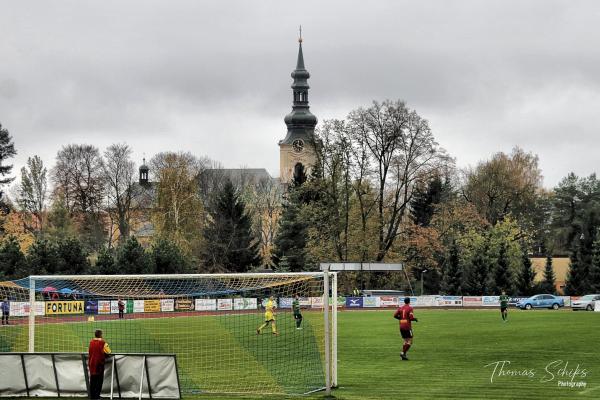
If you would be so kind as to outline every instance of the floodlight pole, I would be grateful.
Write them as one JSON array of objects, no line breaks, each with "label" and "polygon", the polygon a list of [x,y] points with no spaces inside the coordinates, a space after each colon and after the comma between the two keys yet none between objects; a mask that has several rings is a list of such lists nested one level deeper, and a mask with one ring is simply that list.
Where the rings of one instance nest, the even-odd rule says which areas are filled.
[{"label": "floodlight pole", "polygon": [[28,351],[32,354],[35,350],[35,313],[36,309],[35,296],[35,279],[31,277],[29,279],[29,307],[28,330],[29,335],[28,344]]},{"label": "floodlight pole", "polygon": [[423,269],[421,272],[421,286],[420,295],[423,296],[424,294],[424,283],[423,285],[424,279],[424,273],[428,272],[428,269]]}]

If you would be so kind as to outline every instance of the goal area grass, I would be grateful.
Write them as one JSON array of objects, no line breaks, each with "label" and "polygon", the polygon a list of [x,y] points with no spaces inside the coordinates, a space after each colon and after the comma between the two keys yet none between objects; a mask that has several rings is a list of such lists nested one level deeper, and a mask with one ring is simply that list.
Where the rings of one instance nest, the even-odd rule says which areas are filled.
[{"label": "goal area grass", "polygon": [[[181,317],[98,320],[91,322],[57,322],[36,324],[36,352],[87,352],[88,345],[96,329],[101,329],[113,352],[124,353],[176,353],[181,387],[184,397],[197,393],[220,391],[243,393],[250,390],[281,394],[305,392],[306,387],[321,389],[324,383],[322,329],[322,312],[305,312],[302,330],[296,330],[293,320],[285,321],[287,315],[281,314],[277,337],[267,327],[259,336],[255,330],[263,321],[261,313],[209,315]],[[27,352],[28,325],[3,326],[0,332],[0,351]]]},{"label": "goal area grass", "polygon": [[[332,392],[333,397],[339,399],[517,399],[600,399],[600,364],[598,356],[600,345],[600,313],[544,310],[526,311],[510,309],[508,322],[501,321],[499,310],[414,310],[419,322],[414,324],[414,344],[408,353],[409,361],[401,361],[399,355],[402,341],[398,333],[398,322],[392,318],[393,309],[379,311],[344,311],[338,313],[338,375],[339,387]],[[214,373],[214,379],[251,379],[278,385],[293,385],[297,377],[287,374],[290,364],[307,358],[295,359],[292,350],[299,347],[293,343],[305,334],[294,329],[294,320],[288,315],[277,320],[282,333],[279,337],[269,333],[241,332],[261,321],[259,315],[247,314],[252,320],[237,326],[228,326],[216,316],[202,316],[126,321],[131,329],[138,329],[148,346],[158,352],[172,352],[184,354],[200,342],[222,345],[223,353],[215,358],[202,360]],[[54,337],[62,342],[60,351],[67,351],[65,344],[72,343],[70,351],[80,352],[89,340],[76,325],[85,323],[56,323],[36,326],[37,334]],[[101,327],[114,351],[127,352],[128,338],[119,336],[118,324],[125,321],[100,321],[88,323],[85,333]],[[21,351],[19,335],[27,335],[27,326],[2,327],[0,350]],[[263,395],[225,395],[184,393],[184,399],[262,399]],[[306,312],[304,330],[318,329],[322,314]],[[187,366],[185,357],[178,357],[182,379],[198,379]],[[268,347],[270,360],[266,364],[254,350],[257,343]],[[199,332],[193,329],[191,318],[199,319],[207,327]],[[157,323],[169,325],[158,338],[152,331]],[[57,351],[47,339],[37,351]],[[323,399],[323,392],[299,398]],[[321,345],[315,341],[313,350],[321,352]],[[245,345],[249,340],[255,340],[254,347]],[[266,398],[283,398],[277,395]],[[173,346],[187,347],[179,350]]]}]

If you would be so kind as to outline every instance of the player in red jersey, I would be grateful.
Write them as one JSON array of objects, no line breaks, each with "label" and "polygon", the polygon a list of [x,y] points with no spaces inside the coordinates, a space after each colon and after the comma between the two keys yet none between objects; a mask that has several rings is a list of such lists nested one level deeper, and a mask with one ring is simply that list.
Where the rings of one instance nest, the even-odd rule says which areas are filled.
[{"label": "player in red jersey", "polygon": [[410,298],[406,297],[404,300],[404,306],[398,308],[394,314],[394,318],[400,321],[400,333],[404,341],[402,351],[400,354],[402,360],[408,360],[406,354],[412,344],[413,333],[412,331],[411,322],[413,321],[417,322],[417,318],[415,318],[413,313],[413,309],[410,305]]},{"label": "player in red jersey", "polygon": [[89,399],[100,399],[100,395],[102,390],[104,374],[105,358],[110,355],[111,351],[108,345],[102,337],[102,330],[95,330],[95,337],[90,342],[88,364],[90,377],[89,394]]}]

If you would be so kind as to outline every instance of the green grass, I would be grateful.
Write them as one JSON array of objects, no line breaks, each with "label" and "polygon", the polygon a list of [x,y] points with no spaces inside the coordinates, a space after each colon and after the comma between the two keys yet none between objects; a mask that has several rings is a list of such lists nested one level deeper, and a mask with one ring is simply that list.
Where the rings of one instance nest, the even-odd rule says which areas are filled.
[{"label": "green grass", "polygon": [[[401,362],[398,357],[401,345],[397,325],[389,312],[346,312],[340,314],[339,355],[339,388],[334,394],[339,399],[381,399],[392,398],[429,399],[433,398],[458,399],[544,399],[600,398],[600,313],[561,311],[527,311],[511,310],[508,323],[503,323],[498,310],[415,310],[420,322],[414,324],[415,340],[409,354],[410,361]],[[557,378],[549,382],[541,382],[545,375],[545,365],[557,360],[568,361],[568,369],[585,368],[589,373],[586,378],[575,378],[574,382],[585,381],[588,386],[584,389],[558,388]],[[503,360],[511,361],[511,370],[534,369],[535,377],[511,376],[495,377],[491,383],[492,368],[485,365]]]},{"label": "green grass", "polygon": [[[339,313],[339,388],[331,393],[338,399],[545,399],[599,399],[600,392],[600,313],[563,311],[510,311],[509,322],[503,323],[497,310],[417,310],[418,323],[414,324],[415,340],[409,354],[410,361],[400,361],[399,354],[402,343],[392,311],[355,311]],[[320,330],[318,314],[308,313],[306,331],[295,331],[290,315],[279,315],[278,322],[282,336],[255,335],[254,330],[261,316],[249,315],[243,318],[201,317],[126,321],[124,325],[119,322],[100,322],[85,324],[41,325],[38,330],[40,337],[60,334],[65,352],[68,343],[72,351],[82,351],[89,339],[90,328],[103,327],[115,351],[123,351],[119,347],[147,347],[153,351],[174,352],[185,342],[197,355],[178,358],[186,382],[201,385],[205,377],[193,373],[199,364],[208,365],[214,373],[209,377],[221,383],[233,380],[264,382],[265,388],[296,389],[297,381],[312,382],[323,377],[319,372],[305,376],[290,376],[289,371],[297,361],[295,355],[299,347],[314,360],[322,356],[320,344],[312,340],[310,329]],[[588,371],[586,377],[574,377],[573,382],[583,381],[588,385],[584,388],[558,387],[558,380],[569,381],[570,377],[558,377],[558,370],[568,362],[569,372],[577,368]],[[533,370],[534,376],[495,376],[491,383],[493,367],[485,366],[499,361],[511,361],[504,367],[514,371]],[[3,328],[0,332],[0,348],[20,342],[22,328]],[[119,339],[117,334],[126,326],[130,329],[138,329],[144,341]],[[265,396],[239,396],[187,395],[189,399],[259,399]],[[220,346],[226,354],[198,360],[194,358],[209,346]],[[551,376],[545,371],[546,365],[559,360],[561,365],[547,367],[556,376],[548,382],[541,381]],[[40,340],[39,352],[52,350],[52,342]],[[297,370],[320,368],[307,360],[305,365],[296,366]],[[240,358],[248,366],[243,372],[238,368]],[[323,394],[304,398],[323,399]]]}]

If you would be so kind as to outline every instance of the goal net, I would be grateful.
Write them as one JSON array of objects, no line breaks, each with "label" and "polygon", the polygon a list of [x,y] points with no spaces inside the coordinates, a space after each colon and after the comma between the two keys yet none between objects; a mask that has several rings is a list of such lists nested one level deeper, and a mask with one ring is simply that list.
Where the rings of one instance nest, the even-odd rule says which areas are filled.
[{"label": "goal net", "polygon": [[[329,273],[274,273],[270,274],[71,276],[38,276],[11,282],[0,282],[0,300],[7,300],[10,306],[9,325],[0,328],[0,352],[85,352],[96,329],[100,328],[114,353],[167,353],[176,355],[182,393],[216,393],[301,394],[328,388],[330,366],[328,346],[328,302]],[[266,307],[275,305],[274,320],[258,331],[269,317]],[[302,319],[294,315],[292,304],[297,298]],[[30,302],[35,302],[34,313],[30,313]]]}]

